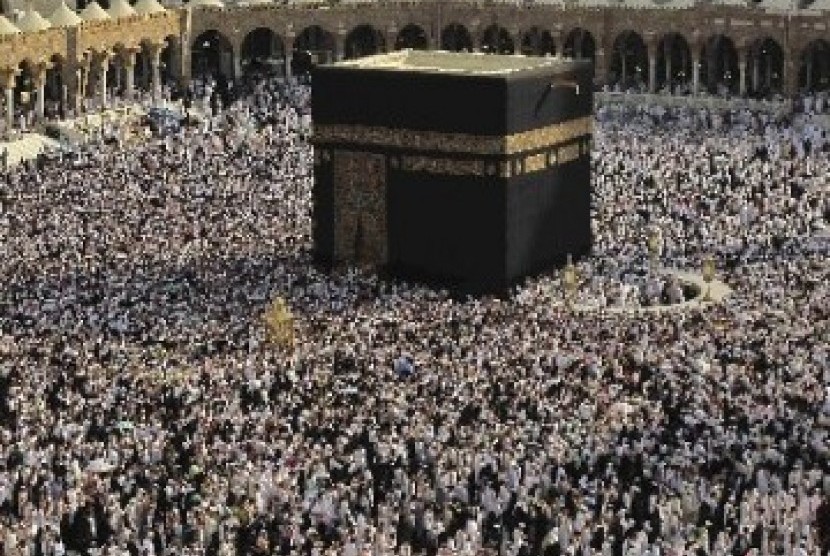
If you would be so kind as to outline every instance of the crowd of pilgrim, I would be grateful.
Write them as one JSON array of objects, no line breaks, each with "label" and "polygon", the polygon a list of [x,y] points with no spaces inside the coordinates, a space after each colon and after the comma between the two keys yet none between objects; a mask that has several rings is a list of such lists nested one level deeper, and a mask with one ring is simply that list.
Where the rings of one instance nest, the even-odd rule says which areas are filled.
[{"label": "crowd of pilgrim", "polygon": [[[169,135],[127,145],[102,141],[0,173],[0,543],[3,556],[402,555],[825,556],[830,553],[830,274],[828,238],[830,137],[817,126],[744,113],[617,108],[600,109],[593,140],[595,253],[578,263],[580,297],[614,299],[620,286],[650,270],[644,230],[660,229],[659,265],[696,270],[709,254],[733,294],[709,308],[648,314],[567,309],[556,272],[531,279],[502,296],[467,298],[350,269],[325,272],[311,264],[311,189],[314,158],[308,140],[309,87],[300,83],[265,80],[238,84],[224,102],[205,103],[210,119]],[[285,297],[295,317],[296,345],[290,354],[265,342],[262,314],[274,296]]]}]

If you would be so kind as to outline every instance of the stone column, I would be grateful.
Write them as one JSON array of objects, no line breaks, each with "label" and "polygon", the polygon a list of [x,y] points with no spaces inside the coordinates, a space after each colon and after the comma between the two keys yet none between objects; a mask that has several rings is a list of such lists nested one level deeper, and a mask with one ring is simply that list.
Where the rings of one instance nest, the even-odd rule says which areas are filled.
[{"label": "stone column", "polygon": [[698,95],[700,91],[700,58],[698,53],[694,53],[692,59],[692,95]]},{"label": "stone column", "polygon": [[16,70],[12,68],[0,68],[0,83],[5,93],[5,112],[6,134],[10,137],[13,131],[14,115],[14,90]]},{"label": "stone column", "polygon": [[192,11],[189,9],[183,10],[182,33],[180,39],[179,61],[180,65],[180,85],[185,86],[189,85],[192,78],[192,20]]},{"label": "stone column", "polygon": [[43,65],[38,65],[34,72],[33,79],[36,90],[36,115],[38,121],[43,121],[45,114],[46,67]]},{"label": "stone column", "polygon": [[752,81],[751,79],[752,92],[757,92],[760,88],[760,69],[761,64],[760,53],[756,53],[753,58],[752,73]]},{"label": "stone column", "polygon": [[284,57],[284,74],[286,78],[290,78],[292,75],[292,67],[293,53],[291,50],[287,50]]},{"label": "stone column", "polygon": [[791,96],[795,95],[798,89],[798,72],[795,60],[795,53],[786,49],[784,52],[784,61],[782,67],[782,92],[784,95]]},{"label": "stone column", "polygon": [[104,110],[108,107],[108,74],[110,57],[110,53],[102,53],[98,58],[99,81],[101,109]]},{"label": "stone column", "polygon": [[239,79],[242,75],[243,71],[242,68],[242,64],[241,49],[237,48],[233,51],[232,59],[233,71],[233,79]]},{"label": "stone column", "polygon": [[745,96],[747,92],[747,62],[745,54],[741,54],[739,61],[739,92],[740,96]]},{"label": "stone column", "polygon": [[152,95],[154,102],[159,102],[161,98],[161,94],[162,88],[160,67],[161,59],[161,55],[164,45],[163,43],[151,43],[149,51],[150,56],[151,74]]},{"label": "stone column", "polygon": [[656,55],[653,48],[648,48],[648,69],[649,73],[648,82],[648,89],[650,93],[656,93]]},{"label": "stone column", "polygon": [[609,70],[608,57],[606,53],[608,51],[606,45],[601,45],[597,50],[595,54],[595,75],[594,82],[598,85],[604,85],[609,83]]},{"label": "stone column", "polygon": [[78,63],[78,68],[76,72],[77,84],[76,107],[76,113],[80,114],[85,107],[85,101],[87,96],[87,92],[91,63],[89,57],[83,57]]},{"label": "stone column", "polygon": [[343,60],[345,56],[345,42],[347,34],[345,30],[340,30],[335,38],[334,43],[334,61],[338,62]]},{"label": "stone column", "polygon": [[671,46],[669,40],[666,40],[664,46],[664,53],[665,75],[665,86],[671,93],[672,87],[672,71]]},{"label": "stone column", "polygon": [[116,93],[122,90],[123,86],[123,78],[124,80],[123,71],[123,67],[116,58],[115,63],[115,82],[113,86]]},{"label": "stone column", "polygon": [[128,101],[132,101],[134,97],[135,77],[135,71],[137,50],[133,49],[126,49],[122,55],[122,61],[125,73],[125,96]]},{"label": "stone column", "polygon": [[74,83],[75,87],[74,100],[74,110],[76,117],[80,114],[83,103],[83,89],[84,73],[83,68],[79,65],[75,70]]},{"label": "stone column", "polygon": [[13,86],[5,86],[6,108],[6,125],[9,135],[11,135],[13,130],[14,122],[14,90]]}]

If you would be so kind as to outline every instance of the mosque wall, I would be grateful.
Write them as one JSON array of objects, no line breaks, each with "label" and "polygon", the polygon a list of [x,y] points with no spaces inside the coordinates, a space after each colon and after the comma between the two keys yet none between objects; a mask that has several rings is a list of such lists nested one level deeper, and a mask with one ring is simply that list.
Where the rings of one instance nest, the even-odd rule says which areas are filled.
[{"label": "mosque wall", "polygon": [[[703,5],[682,9],[534,5],[524,6],[459,2],[445,3],[385,2],[381,4],[335,5],[326,8],[270,4],[224,6],[217,0],[200,0],[199,5],[96,21],[84,21],[77,26],[49,28],[15,34],[0,34],[0,73],[18,75],[22,64],[59,65],[69,81],[80,70],[85,72],[96,56],[128,66],[136,63],[131,57],[157,58],[168,46],[175,51],[173,74],[184,83],[192,77],[194,42],[208,32],[222,42],[232,79],[242,71],[244,41],[257,29],[265,28],[275,35],[288,71],[295,51],[309,48],[310,41],[330,52],[330,60],[405,47],[414,35],[426,47],[511,52],[580,54],[593,58],[597,83],[602,84],[614,78],[663,74],[673,78],[678,69],[658,65],[673,44],[687,53],[680,58],[692,68],[716,68],[734,80],[730,73],[741,73],[740,93],[750,89],[759,79],[752,62],[770,45],[783,61],[773,77],[783,94],[792,94],[798,89],[800,67],[814,44],[826,49],[830,38],[830,11],[797,10],[780,14],[757,8],[722,5]],[[809,72],[807,82],[824,67],[819,61]],[[647,77],[651,90],[661,85],[656,78]],[[628,61],[627,49],[633,49],[635,62]],[[713,51],[727,60],[712,58]]]}]

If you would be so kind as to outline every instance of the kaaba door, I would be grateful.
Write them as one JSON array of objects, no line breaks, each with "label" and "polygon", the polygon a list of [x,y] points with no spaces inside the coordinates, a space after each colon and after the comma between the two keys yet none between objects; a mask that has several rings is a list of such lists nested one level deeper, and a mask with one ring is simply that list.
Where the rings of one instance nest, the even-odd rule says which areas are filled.
[{"label": "kaaba door", "polygon": [[384,155],[356,151],[334,150],[334,257],[335,261],[380,266],[385,265],[387,261],[386,184],[386,163]]}]

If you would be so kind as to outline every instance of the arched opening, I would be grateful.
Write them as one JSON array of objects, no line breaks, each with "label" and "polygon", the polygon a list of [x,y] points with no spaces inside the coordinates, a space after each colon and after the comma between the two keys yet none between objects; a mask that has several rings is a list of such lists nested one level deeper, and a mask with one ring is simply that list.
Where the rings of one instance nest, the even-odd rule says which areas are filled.
[{"label": "arched opening", "polygon": [[820,39],[810,42],[802,52],[800,57],[799,78],[799,86],[801,90],[808,92],[817,92],[830,90],[830,42]]},{"label": "arched opening", "polygon": [[122,75],[118,58],[114,55],[111,55],[106,58],[106,77],[107,95],[110,100],[112,99],[114,95],[119,93],[122,85]]},{"label": "arched opening", "polygon": [[[164,93],[168,89],[173,94],[178,86],[178,61],[177,48],[178,40],[174,37],[167,37],[161,47],[159,58],[158,78],[160,79],[160,92]],[[155,47],[148,41],[143,41],[137,56],[134,77],[136,87],[148,92],[153,92],[154,88],[153,61],[153,52]],[[113,56],[110,60],[110,68],[108,72],[108,86],[116,86],[119,75],[117,59]],[[204,77],[208,74],[193,71],[193,77]],[[215,71],[208,73],[212,75],[218,77],[220,73]]]},{"label": "arched opening", "polygon": [[666,93],[688,93],[692,74],[691,50],[688,43],[684,37],[677,33],[671,33],[663,36],[657,46],[655,76],[657,88]]},{"label": "arched opening", "polygon": [[181,44],[178,38],[170,36],[165,39],[165,45],[162,51],[160,62],[161,64],[160,68],[162,83],[173,91],[177,91],[180,85],[181,69],[180,61],[181,59]]},{"label": "arched opening", "polygon": [[126,95],[127,87],[127,73],[125,60],[128,55],[125,45],[118,43],[113,49],[110,72],[115,75],[108,74],[108,82],[116,94],[121,95]]},{"label": "arched opening", "polygon": [[757,41],[753,44],[748,53],[747,67],[748,75],[748,93],[752,96],[758,98],[768,97],[781,92],[783,83],[783,65],[784,57],[782,47],[773,39],[768,37]]},{"label": "arched opening", "polygon": [[46,72],[45,96],[47,103],[46,109],[47,115],[65,117],[66,103],[68,91],[64,89],[64,80],[63,75],[64,67],[64,61],[62,57],[58,55],[54,55],[50,59]]},{"label": "arched opening", "polygon": [[406,49],[411,49],[424,50],[428,48],[428,40],[425,30],[420,26],[413,24],[408,24],[398,33],[395,44],[395,50]]},{"label": "arched opening", "polygon": [[589,59],[593,62],[595,59],[596,43],[592,34],[584,29],[576,28],[567,35],[563,48],[563,55],[570,58],[583,59]]},{"label": "arched opening", "polygon": [[509,32],[504,28],[494,24],[485,29],[482,35],[480,51],[492,54],[512,54],[516,51],[514,41]]},{"label": "arched opening", "polygon": [[15,81],[14,96],[14,104],[16,111],[24,115],[27,123],[27,129],[34,111],[36,100],[35,67],[30,61],[24,60],[18,67],[18,74]]},{"label": "arched opening", "polygon": [[441,35],[441,49],[456,52],[473,52],[473,43],[472,38],[468,30],[462,25],[454,22],[443,29]]},{"label": "arched opening", "polygon": [[233,48],[229,40],[216,30],[209,30],[199,35],[192,43],[191,56],[191,75],[195,78],[221,77],[225,79],[230,79],[234,76],[233,59]]},{"label": "arched opening", "polygon": [[549,31],[534,26],[522,35],[521,53],[527,55],[543,56],[556,54],[556,46],[553,37]]},{"label": "arched opening", "polygon": [[351,31],[345,39],[344,50],[345,59],[352,59],[379,53],[385,51],[385,42],[382,33],[370,25],[360,25]]},{"label": "arched opening", "polygon": [[739,93],[740,81],[737,53],[733,41],[725,35],[714,35],[704,45],[701,61],[700,74],[708,93],[723,95]]},{"label": "arched opening", "polygon": [[303,29],[293,42],[292,75],[307,75],[316,64],[328,63],[334,60],[335,40],[332,34],[316,24]]},{"label": "arched opening", "polygon": [[641,92],[647,90],[647,85],[649,81],[649,71],[648,52],[645,42],[637,32],[627,31],[620,34],[614,42],[613,51],[609,72],[609,83],[619,90],[628,91],[632,90]]},{"label": "arched opening", "polygon": [[241,68],[244,75],[285,75],[285,50],[283,40],[269,28],[261,27],[253,30],[246,35],[240,47],[240,56]]}]

